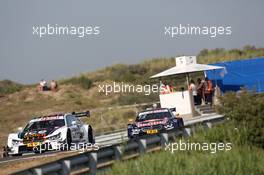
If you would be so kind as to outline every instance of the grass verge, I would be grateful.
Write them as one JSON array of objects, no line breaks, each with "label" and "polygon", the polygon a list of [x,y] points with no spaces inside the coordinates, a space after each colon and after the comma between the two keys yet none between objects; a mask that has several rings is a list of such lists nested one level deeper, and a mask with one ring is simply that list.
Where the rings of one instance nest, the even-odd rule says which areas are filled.
[{"label": "grass verge", "polygon": [[257,175],[264,174],[264,150],[245,143],[241,141],[243,132],[237,131],[232,123],[228,122],[229,123],[211,129],[207,131],[199,129],[198,133],[183,142],[196,143],[225,143],[229,142],[232,143],[232,149],[228,151],[226,150],[219,150],[214,153],[212,151],[192,150],[178,150],[172,153],[171,151],[165,150],[158,152],[147,154],[136,159],[125,162],[121,162],[114,164],[114,165],[109,173],[111,175],[133,175],[137,174],[144,175],[160,174],[165,175],[179,175],[183,174],[190,175],[194,174],[209,175],[219,174],[224,175],[234,174],[237,175],[245,175],[252,174]]}]

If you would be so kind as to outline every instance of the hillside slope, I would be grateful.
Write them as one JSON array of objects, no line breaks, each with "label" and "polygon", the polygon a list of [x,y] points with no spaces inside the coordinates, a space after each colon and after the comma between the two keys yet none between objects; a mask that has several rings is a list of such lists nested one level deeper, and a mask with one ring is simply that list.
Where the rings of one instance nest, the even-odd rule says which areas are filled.
[{"label": "hillside slope", "polygon": [[[33,116],[40,115],[45,115],[56,112],[68,112],[99,108],[105,107],[157,101],[159,96],[155,93],[148,96],[143,94],[129,93],[122,94],[118,93],[106,95],[99,92],[99,85],[108,84],[115,82],[123,82],[133,84],[148,84],[157,83],[157,80],[153,80],[149,79],[150,76],[175,65],[175,58],[157,58],[133,65],[129,65],[119,64],[108,67],[92,72],[83,74],[77,77],[62,80],[58,80],[59,88],[58,92],[36,92],[36,85],[25,86],[6,80],[0,82],[0,145],[5,144],[8,133],[16,131],[17,127],[24,126]],[[108,110],[94,112],[91,118],[85,120],[92,124],[97,131],[113,129],[126,127],[128,118],[134,118],[135,114],[138,109],[130,109]],[[220,49],[208,50],[204,49],[198,54],[198,63],[210,63],[220,61],[264,56],[264,48],[256,48],[252,46],[244,46],[246,48],[229,50]],[[185,77],[178,77],[176,85],[179,89],[185,81]]]}]

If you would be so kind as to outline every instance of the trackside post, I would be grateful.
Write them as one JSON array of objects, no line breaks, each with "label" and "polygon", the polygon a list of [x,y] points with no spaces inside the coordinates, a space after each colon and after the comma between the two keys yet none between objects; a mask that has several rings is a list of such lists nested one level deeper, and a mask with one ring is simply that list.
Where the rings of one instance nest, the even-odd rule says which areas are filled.
[{"label": "trackside post", "polygon": [[93,152],[89,154],[89,167],[90,171],[89,174],[92,175],[96,175],[97,165],[97,153],[95,152]]}]

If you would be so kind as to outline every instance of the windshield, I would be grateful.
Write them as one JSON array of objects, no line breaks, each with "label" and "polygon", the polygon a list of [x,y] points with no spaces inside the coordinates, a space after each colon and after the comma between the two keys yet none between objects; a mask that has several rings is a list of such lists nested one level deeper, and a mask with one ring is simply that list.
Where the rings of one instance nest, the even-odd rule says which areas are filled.
[{"label": "windshield", "polygon": [[158,119],[171,118],[171,113],[167,111],[168,112],[157,112],[147,113],[143,113],[139,114],[137,118],[136,117],[136,122],[141,122],[147,120]]},{"label": "windshield", "polygon": [[57,128],[61,127],[65,125],[64,119],[58,119],[56,120],[48,120],[38,121],[30,123],[25,127],[24,131],[34,130],[38,130],[50,128]]}]

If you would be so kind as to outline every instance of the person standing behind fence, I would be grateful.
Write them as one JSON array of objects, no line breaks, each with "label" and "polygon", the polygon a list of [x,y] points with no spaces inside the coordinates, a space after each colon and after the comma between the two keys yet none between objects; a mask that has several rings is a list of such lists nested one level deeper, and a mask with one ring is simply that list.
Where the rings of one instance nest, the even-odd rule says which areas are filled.
[{"label": "person standing behind fence", "polygon": [[188,90],[192,92],[193,97],[194,101],[194,105],[197,105],[197,88],[193,79],[192,81],[191,79],[190,84],[188,89],[190,89]]},{"label": "person standing behind fence", "polygon": [[205,94],[204,92],[205,96],[205,103],[207,104],[211,104],[212,106],[212,101],[213,89],[213,85],[211,81],[206,77],[205,80],[205,92],[204,90]]},{"label": "person standing behind fence", "polygon": [[172,79],[169,86],[170,90],[170,93],[173,93],[174,91],[174,83]]},{"label": "person standing behind fence", "polygon": [[166,94],[170,93],[170,86],[165,83],[167,82],[163,81],[161,82],[160,83],[160,94]]},{"label": "person standing behind fence", "polygon": [[197,105],[201,105],[204,100],[204,83],[199,77],[197,80]]}]

